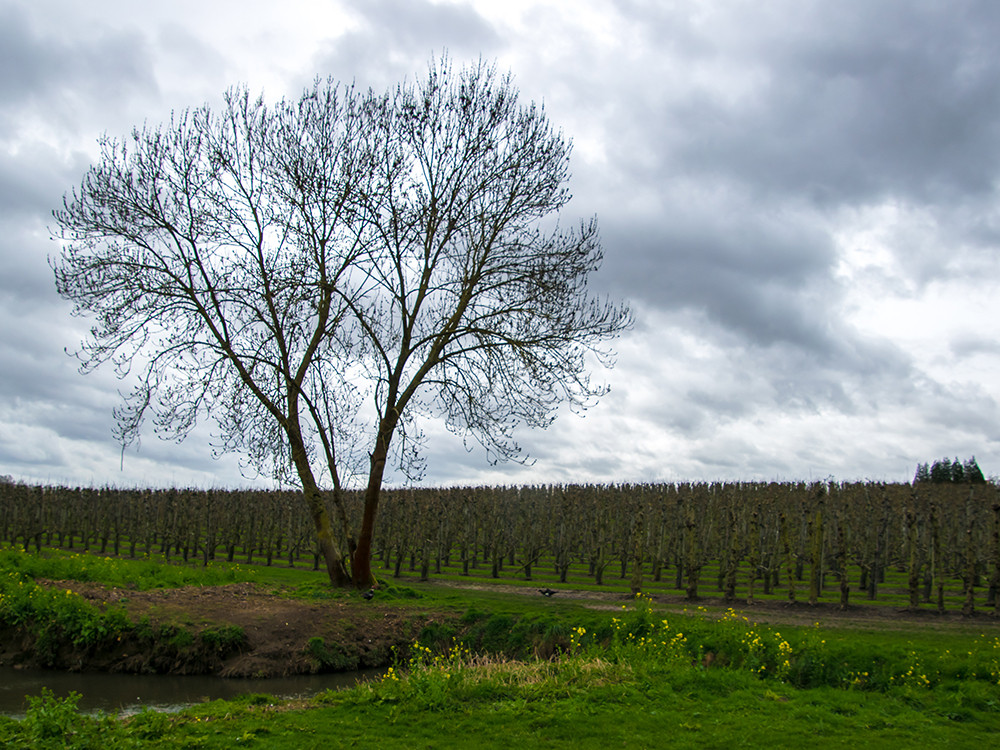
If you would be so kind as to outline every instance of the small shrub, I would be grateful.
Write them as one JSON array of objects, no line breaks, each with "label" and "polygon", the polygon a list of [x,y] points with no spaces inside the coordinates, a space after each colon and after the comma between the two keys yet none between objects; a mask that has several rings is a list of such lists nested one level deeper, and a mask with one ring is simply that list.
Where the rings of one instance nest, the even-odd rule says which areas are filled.
[{"label": "small shrub", "polygon": [[309,640],[306,648],[307,652],[320,668],[331,671],[347,671],[357,669],[359,665],[359,658],[357,654],[350,654],[339,644],[334,643],[328,646],[322,638],[314,637]]},{"label": "small shrub", "polygon": [[515,622],[513,617],[509,615],[495,614],[487,620],[481,631],[479,645],[482,650],[492,653],[500,653],[505,651],[509,644],[509,637]]},{"label": "small shrub", "polygon": [[29,705],[26,716],[9,739],[8,746],[15,748],[100,748],[104,750],[125,747],[135,747],[134,742],[120,738],[117,725],[113,718],[106,716],[90,717],[79,714],[77,708],[80,695],[72,691],[65,699],[58,698],[49,688],[43,688],[40,697],[28,696]]},{"label": "small shrub", "polygon": [[418,643],[434,648],[442,644],[449,643],[455,635],[455,630],[450,624],[431,621],[424,625],[416,639]]},{"label": "small shrub", "polygon": [[242,627],[234,625],[229,625],[205,629],[199,634],[203,643],[220,654],[227,654],[240,649],[246,645],[247,641],[246,633]]},{"label": "small shrub", "polygon": [[272,695],[261,693],[249,693],[237,697],[232,701],[235,703],[248,706],[262,706],[275,704],[280,701]]},{"label": "small shrub", "polygon": [[472,625],[490,617],[489,613],[479,610],[474,607],[472,607],[465,612],[460,619],[460,622],[464,625]]}]

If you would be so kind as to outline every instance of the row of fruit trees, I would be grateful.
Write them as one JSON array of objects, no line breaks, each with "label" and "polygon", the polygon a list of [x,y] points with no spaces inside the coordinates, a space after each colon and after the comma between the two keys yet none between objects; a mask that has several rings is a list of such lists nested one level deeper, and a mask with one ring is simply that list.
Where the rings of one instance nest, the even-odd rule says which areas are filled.
[{"label": "row of fruit trees", "polygon": [[[852,593],[874,601],[889,572],[895,595],[904,594],[908,606],[959,607],[968,614],[979,602],[1000,610],[1000,496],[994,484],[776,483],[717,483],[566,485],[388,490],[383,501],[374,550],[375,563],[392,576],[473,575],[596,585],[626,579],[634,591],[654,585],[680,591],[691,600],[714,591],[731,600],[780,595],[794,601],[835,600],[846,606]],[[312,523],[297,492],[173,489],[61,488],[2,483],[0,487],[0,533],[5,541],[28,548],[50,546],[129,556],[160,553],[170,558],[318,565]],[[350,510],[360,516],[361,494],[350,496]]]}]

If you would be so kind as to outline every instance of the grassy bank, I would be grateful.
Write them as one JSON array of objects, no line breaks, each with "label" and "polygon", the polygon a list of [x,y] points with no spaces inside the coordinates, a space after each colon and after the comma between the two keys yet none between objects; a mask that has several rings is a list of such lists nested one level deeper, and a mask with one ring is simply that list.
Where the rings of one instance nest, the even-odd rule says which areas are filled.
[{"label": "grassy bank", "polygon": [[[79,716],[71,699],[35,696],[24,721],[0,720],[0,744],[12,747],[328,747],[332,746],[433,747],[654,747],[846,747],[983,747],[994,741],[1000,726],[1000,640],[996,623],[984,620],[944,628],[935,622],[898,627],[890,620],[875,628],[854,625],[762,626],[748,612],[693,607],[686,613],[667,612],[648,596],[599,611],[576,602],[483,591],[463,591],[430,585],[397,592],[397,607],[418,616],[446,613],[450,617],[427,617],[414,645],[382,681],[292,704],[264,696],[202,704],[171,716],[148,711],[127,719]],[[25,590],[38,587],[34,594],[13,596],[6,589],[0,604],[0,618],[17,611],[29,623],[25,600],[47,608],[48,620],[59,621],[61,602],[73,599],[51,587],[37,586],[37,579],[112,578],[138,587],[173,580],[211,586],[213,580],[253,579],[290,597],[330,598],[364,606],[356,595],[330,592],[304,571],[184,567],[56,554],[33,556],[7,551],[2,563]],[[540,651],[548,658],[527,657]]]}]

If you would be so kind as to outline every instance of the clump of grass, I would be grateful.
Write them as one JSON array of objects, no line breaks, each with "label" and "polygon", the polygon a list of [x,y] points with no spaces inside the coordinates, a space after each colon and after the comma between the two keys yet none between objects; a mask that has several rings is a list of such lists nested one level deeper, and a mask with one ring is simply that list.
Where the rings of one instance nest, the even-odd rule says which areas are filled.
[{"label": "clump of grass", "polygon": [[411,648],[407,664],[389,668],[382,680],[363,684],[348,694],[322,693],[313,700],[319,705],[346,701],[358,703],[396,703],[425,710],[438,711],[478,701],[494,701],[512,698],[535,700],[582,694],[598,686],[628,682],[634,678],[631,665],[599,658],[574,658],[551,660],[519,660],[496,654],[476,654],[456,637],[449,648],[439,651],[415,643]]},{"label": "clump of grass", "polygon": [[20,722],[5,722],[0,729],[0,740],[6,748],[116,748],[139,747],[138,741],[120,733],[120,727],[113,717],[100,714],[96,716],[81,715],[76,708],[81,695],[73,691],[65,698],[56,697],[49,688],[43,688],[40,697],[29,696],[26,717]]}]

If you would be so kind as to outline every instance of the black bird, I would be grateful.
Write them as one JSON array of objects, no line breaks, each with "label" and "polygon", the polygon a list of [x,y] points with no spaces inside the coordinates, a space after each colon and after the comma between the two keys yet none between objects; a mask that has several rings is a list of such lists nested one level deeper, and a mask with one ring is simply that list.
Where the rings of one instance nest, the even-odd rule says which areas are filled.
[{"label": "black bird", "polygon": [[539,593],[546,597],[550,597],[557,593],[556,591],[549,588],[539,589]]},{"label": "black bird", "polygon": [[370,589],[362,593],[362,597],[366,600],[371,600],[374,596],[374,590]]}]

